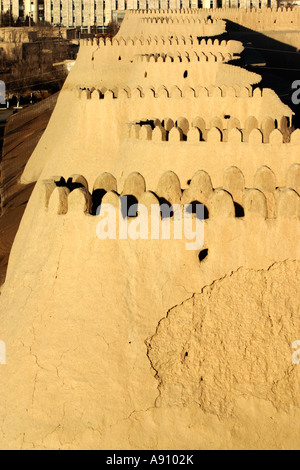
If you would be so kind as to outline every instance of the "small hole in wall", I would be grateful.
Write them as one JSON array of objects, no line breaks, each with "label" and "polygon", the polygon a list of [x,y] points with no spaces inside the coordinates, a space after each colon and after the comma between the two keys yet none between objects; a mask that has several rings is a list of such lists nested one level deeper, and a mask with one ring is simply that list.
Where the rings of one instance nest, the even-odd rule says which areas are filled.
[{"label": "small hole in wall", "polygon": [[145,78],[147,78],[147,72],[145,72],[144,75]]},{"label": "small hole in wall", "polygon": [[185,70],[183,76],[183,78],[187,78],[188,74],[188,72],[189,71]]},{"label": "small hole in wall", "polygon": [[137,215],[138,202],[135,196],[133,195],[123,195],[125,196],[121,196],[121,211],[123,218],[130,217],[136,217]]},{"label": "small hole in wall", "polygon": [[74,190],[75,189],[84,187],[82,183],[78,182],[73,182],[73,180],[70,176],[70,179],[69,177],[66,183],[66,187],[70,190],[70,192]]},{"label": "small hole in wall", "polygon": [[243,207],[239,204],[235,202],[234,201],[235,211],[235,217],[240,218],[245,216],[244,210]]},{"label": "small hole in wall", "polygon": [[162,219],[169,218],[173,217],[174,214],[172,206],[169,201],[168,201],[164,198],[159,198],[160,207],[161,217]]},{"label": "small hole in wall", "polygon": [[146,125],[150,125],[153,131],[155,127],[155,125],[154,120],[142,120],[136,123],[141,126]]},{"label": "small hole in wall", "polygon": [[100,207],[102,200],[103,197],[106,193],[107,192],[103,189],[95,189],[92,194],[92,214],[95,215],[99,215]]},{"label": "small hole in wall", "polygon": [[190,185],[191,181],[191,180],[190,178],[187,182],[187,185]]},{"label": "small hole in wall", "polygon": [[208,209],[205,205],[200,202],[195,200],[196,201],[192,201],[186,208],[186,212],[190,214],[196,214],[197,218],[201,220],[205,220],[209,218],[209,213]]},{"label": "small hole in wall", "polygon": [[56,181],[55,182],[56,186],[61,187],[66,186],[66,182],[64,178],[62,177],[60,177],[60,180]]},{"label": "small hole in wall", "polygon": [[185,352],[185,357],[188,357],[188,352]]},{"label": "small hole in wall", "polygon": [[207,258],[208,254],[208,249],[204,249],[200,251],[199,256],[199,261],[201,262]]}]

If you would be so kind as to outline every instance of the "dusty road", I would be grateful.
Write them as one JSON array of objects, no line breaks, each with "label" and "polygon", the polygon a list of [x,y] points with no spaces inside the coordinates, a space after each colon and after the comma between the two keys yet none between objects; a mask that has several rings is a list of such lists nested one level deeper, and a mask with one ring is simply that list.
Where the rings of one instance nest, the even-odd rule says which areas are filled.
[{"label": "dusty road", "polygon": [[29,158],[45,129],[51,116],[53,110],[58,96],[54,95],[41,102],[17,112],[19,113],[10,116],[11,111],[0,111],[0,136],[6,120],[8,117],[8,122],[5,128],[2,152],[2,158],[0,162],[0,285],[4,282],[10,250],[20,223],[21,219],[34,186],[34,184],[26,185],[21,185],[18,181]]}]

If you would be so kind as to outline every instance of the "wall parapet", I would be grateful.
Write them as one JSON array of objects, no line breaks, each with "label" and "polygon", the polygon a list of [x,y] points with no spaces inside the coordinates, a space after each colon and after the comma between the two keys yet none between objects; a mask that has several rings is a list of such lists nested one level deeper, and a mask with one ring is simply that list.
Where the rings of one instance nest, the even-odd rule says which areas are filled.
[{"label": "wall parapet", "polygon": [[[75,96],[80,99],[100,99],[111,98],[111,92],[113,92],[113,98],[143,98],[147,96],[150,96],[154,98],[164,97],[171,98],[173,97],[192,98],[211,97],[224,98],[230,97],[235,98],[255,98],[257,99],[264,98],[265,94],[265,90],[262,91],[258,88],[254,89],[251,85],[243,87],[237,85],[233,86],[228,86],[224,85],[219,87],[213,85],[206,87],[200,86],[194,87],[186,86],[182,89],[176,86],[170,88],[163,85],[156,87],[150,85],[146,87],[140,86],[133,88],[128,87],[122,88],[115,87],[111,88],[104,87],[100,89],[95,87],[79,88],[73,89]],[[276,93],[274,99],[279,100]]]},{"label": "wall parapet", "polygon": [[207,51],[202,48],[200,52],[195,50],[188,52],[186,51],[182,53],[178,51],[175,53],[153,53],[137,54],[133,56],[132,63],[171,63],[178,64],[176,63],[205,62],[210,62],[226,63],[230,61],[238,59],[238,57],[229,52],[215,52]]},{"label": "wall parapet", "polygon": [[253,29],[262,31],[271,29],[280,31],[287,30],[297,30],[300,20],[300,12],[298,7],[262,8],[245,8],[223,7],[225,8],[205,9],[177,9],[161,11],[162,10],[141,10],[134,13],[130,12],[127,17],[129,21],[133,15],[141,21],[168,17],[182,21],[187,21],[186,18],[189,19],[191,25],[191,19],[209,21],[231,20],[245,26]]},{"label": "wall parapet", "polygon": [[242,143],[254,145],[266,144],[278,146],[288,144],[300,145],[300,129],[294,130],[289,126],[290,122],[288,117],[282,116],[278,119],[274,119],[267,115],[260,123],[254,116],[248,117],[243,124],[235,116],[217,116],[213,118],[208,122],[202,116],[198,116],[191,120],[184,117],[179,117],[174,120],[168,117],[161,120],[157,118],[151,119],[144,121],[137,121],[128,123],[126,127],[127,131],[127,138],[134,140],[161,142],[204,144],[207,142],[221,143]]},{"label": "wall parapet", "polygon": [[86,38],[80,40],[80,45],[84,47],[93,46],[97,46],[97,48],[106,47],[135,46],[145,46],[158,45],[165,46],[163,45],[174,46],[199,46],[202,48],[217,48],[228,49],[232,51],[236,50],[241,52],[243,49],[241,41],[231,40],[220,40],[217,38],[212,39],[210,38],[200,38],[196,35],[187,35],[189,36],[181,35],[160,35],[150,34],[146,37],[142,36],[136,37],[129,36],[125,38],[121,36],[113,38]]},{"label": "wall parapet", "polygon": [[187,187],[182,188],[179,178],[174,172],[168,171],[161,176],[155,190],[149,190],[146,186],[146,181],[140,173],[134,172],[129,175],[124,182],[122,191],[118,192],[116,179],[109,173],[103,173],[96,178],[92,192],[89,192],[88,185],[84,177],[80,175],[73,175],[66,181],[61,177],[56,177],[40,182],[44,208],[59,215],[64,215],[71,211],[78,211],[91,215],[99,214],[99,208],[104,203],[109,203],[118,207],[122,198],[127,195],[132,204],[142,204],[146,205],[166,203],[170,205],[176,204],[189,206],[191,211],[194,203],[198,202],[205,206],[205,219],[217,217],[235,217],[239,218],[260,217],[267,219],[282,218],[300,218],[300,164],[293,164],[286,172],[286,186],[277,188],[275,175],[269,167],[263,166],[256,171],[252,188],[245,187],[245,179],[241,170],[235,166],[225,169],[223,176],[223,187],[214,188],[209,174],[202,170],[197,171],[188,183]]}]

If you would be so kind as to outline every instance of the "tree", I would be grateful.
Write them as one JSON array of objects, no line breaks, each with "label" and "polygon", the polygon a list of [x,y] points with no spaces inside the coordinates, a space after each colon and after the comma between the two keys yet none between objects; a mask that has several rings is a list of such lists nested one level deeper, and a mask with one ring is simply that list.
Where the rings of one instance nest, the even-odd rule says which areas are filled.
[{"label": "tree", "polygon": [[119,31],[120,25],[114,21],[110,21],[107,27],[107,33],[106,31],[107,36],[112,37],[114,37],[117,33]]},{"label": "tree", "polygon": [[14,17],[13,16],[11,11],[7,10],[0,18],[1,18],[1,26],[4,27],[10,27],[15,25]]}]

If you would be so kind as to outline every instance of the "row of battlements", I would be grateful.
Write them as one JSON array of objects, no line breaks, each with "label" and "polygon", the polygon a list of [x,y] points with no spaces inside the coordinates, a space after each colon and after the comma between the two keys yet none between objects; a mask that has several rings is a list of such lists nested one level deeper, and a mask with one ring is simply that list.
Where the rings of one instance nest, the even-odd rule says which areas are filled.
[{"label": "row of battlements", "polygon": [[181,16],[186,14],[191,15],[202,15],[213,16],[214,13],[240,13],[240,12],[249,14],[250,15],[254,13],[267,14],[273,14],[280,13],[293,14],[298,13],[298,8],[287,6],[289,7],[269,8],[258,8],[254,7],[250,8],[236,8],[232,7],[216,8],[209,8],[195,9],[191,8],[173,9],[165,9],[131,10],[127,12],[127,15],[143,16],[145,15],[181,15]]},{"label": "row of battlements", "polygon": [[197,53],[196,51],[188,52],[187,51],[183,54],[177,52],[173,54],[168,53],[168,54],[153,53],[151,54],[141,54],[133,56],[133,63],[179,63],[202,62],[216,62],[221,63],[228,62],[232,60],[237,58],[232,54],[228,52],[221,52],[201,51]]},{"label": "row of battlements", "polygon": [[155,35],[148,35],[146,38],[142,36],[138,37],[129,37],[125,38],[121,36],[117,38],[85,38],[80,40],[80,46],[94,46],[101,47],[105,46],[109,47],[120,46],[149,46],[153,45],[188,46],[186,45],[205,47],[229,47],[238,45],[238,41],[230,40],[222,40],[216,39],[212,40],[211,38],[206,39],[204,38],[200,39],[191,35],[187,36],[182,36],[171,35],[158,37]]},{"label": "row of battlements", "polygon": [[264,8],[258,8],[255,7],[251,8],[228,8],[210,9],[206,9],[204,13],[211,14],[220,15],[225,17],[229,14],[235,15],[238,14],[245,14],[248,16],[254,16],[261,15],[265,17],[273,17],[278,15],[282,16],[287,16],[291,17],[294,16],[294,19],[299,13],[299,8],[295,7]]},{"label": "row of battlements", "polygon": [[184,190],[177,175],[171,171],[166,172],[160,177],[155,191],[147,190],[145,178],[138,172],[131,173],[125,180],[122,192],[118,193],[116,178],[109,173],[100,174],[95,181],[92,194],[89,191],[86,179],[81,175],[73,175],[66,181],[61,177],[56,177],[42,182],[42,189],[44,204],[46,209],[61,215],[75,209],[93,215],[99,214],[102,204],[111,204],[118,208],[122,203],[122,199],[126,197],[128,208],[135,203],[138,211],[138,203],[149,208],[154,205],[168,204],[171,208],[175,205],[185,205],[185,209],[192,211],[196,202],[205,205],[205,219],[217,217],[249,217],[258,216],[271,219],[279,217],[300,218],[300,164],[294,164],[288,170],[286,176],[286,187],[276,187],[276,177],[272,170],[266,166],[259,168],[254,177],[253,188],[246,188],[244,176],[240,169],[236,167],[231,167],[225,170],[223,178],[223,187],[214,189],[210,176],[204,170],[200,170],[188,181],[188,185]]},{"label": "row of battlements", "polygon": [[140,9],[128,10],[128,12],[126,12],[127,17],[129,17],[132,15],[138,16],[151,15],[181,15],[186,14],[191,15],[195,15],[199,14],[199,9],[185,8],[179,8],[177,9]]},{"label": "row of battlements", "polygon": [[169,9],[165,10],[161,9],[135,10],[128,10],[127,15],[143,16],[145,15],[184,15],[186,14],[191,15],[195,15],[204,14],[210,16],[214,13],[237,13],[241,11],[249,14],[258,12],[264,14],[273,13],[294,13],[298,9],[293,7],[267,8],[243,8],[226,7],[222,8],[185,8]]},{"label": "row of battlements", "polygon": [[217,19],[203,18],[190,17],[186,17],[180,16],[182,17],[160,16],[158,15],[156,16],[145,17],[141,18],[142,23],[149,24],[161,24],[165,25],[169,24],[182,25],[192,25],[196,24],[197,25],[201,24],[205,25],[218,24],[224,20]]},{"label": "row of battlements", "polygon": [[241,9],[222,9],[213,11],[212,15],[216,18],[237,22],[239,24],[259,31],[266,30],[275,30],[288,31],[290,30],[297,31],[300,19],[300,8],[296,7],[297,8],[261,9],[251,9],[247,10]]},{"label": "row of battlements", "polygon": [[132,89],[129,87],[119,89],[118,87],[114,87],[110,88],[104,87],[100,89],[92,87],[90,88],[77,88],[73,90],[78,99],[79,98],[85,100],[113,99],[142,98],[197,98],[209,97],[222,98],[232,97],[233,98],[247,98],[262,99],[266,97],[275,99],[278,101],[279,99],[275,92],[269,89],[252,88],[251,86],[241,87],[237,85],[233,86],[222,86],[218,87],[213,85],[208,87],[199,86],[194,88],[186,86],[182,89],[176,86],[168,87],[161,85],[160,87],[148,86],[146,88],[139,86]]},{"label": "row of battlements", "polygon": [[[143,21],[145,21],[141,18],[148,18],[155,17],[159,15],[170,16],[176,17],[181,19],[187,16],[191,18],[201,18],[205,19],[209,17],[214,20],[230,20],[251,28],[257,30],[266,30],[273,29],[282,31],[286,29],[296,31],[300,18],[300,7],[264,8],[254,8],[230,8],[208,9],[192,10],[194,9],[170,10],[172,11],[164,10],[138,11],[129,13],[135,15],[136,15]],[[128,20],[130,21],[130,16],[128,16]]]},{"label": "row of battlements", "polygon": [[165,119],[162,123],[157,119],[140,122],[132,122],[127,124],[127,137],[132,140],[159,142],[204,144],[205,143],[235,143],[233,144],[246,143],[253,145],[266,144],[279,145],[290,143],[296,145],[300,145],[300,129],[293,131],[288,126],[288,122],[287,118],[283,116],[280,121],[280,129],[276,128],[277,124],[274,119],[267,117],[262,121],[261,129],[257,127],[257,119],[254,117],[247,118],[244,129],[240,127],[239,120],[233,117],[229,119],[225,127],[223,119],[217,117],[211,120],[209,129],[207,127],[204,119],[200,117],[195,118],[191,126],[186,118],[180,118],[175,122],[171,119]]}]

